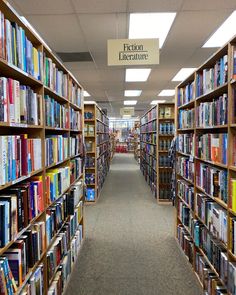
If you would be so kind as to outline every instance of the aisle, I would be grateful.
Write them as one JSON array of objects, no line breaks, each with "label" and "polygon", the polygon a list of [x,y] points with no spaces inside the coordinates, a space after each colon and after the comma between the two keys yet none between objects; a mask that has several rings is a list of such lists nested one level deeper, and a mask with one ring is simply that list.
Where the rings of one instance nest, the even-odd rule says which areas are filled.
[{"label": "aisle", "polygon": [[158,206],[152,196],[135,160],[132,155],[118,154],[114,159],[99,201],[95,206],[86,206],[86,238],[79,259],[67,290],[66,295],[161,295],[198,295],[202,294],[196,279],[184,257],[178,248],[173,236],[174,228],[173,222],[174,216],[174,210],[172,206]]}]

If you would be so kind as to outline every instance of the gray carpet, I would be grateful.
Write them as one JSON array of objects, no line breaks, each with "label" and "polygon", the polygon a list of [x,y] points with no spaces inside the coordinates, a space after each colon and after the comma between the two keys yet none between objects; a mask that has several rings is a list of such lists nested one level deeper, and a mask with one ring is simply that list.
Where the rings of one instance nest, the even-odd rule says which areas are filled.
[{"label": "gray carpet", "polygon": [[99,200],[96,205],[85,207],[86,220],[85,220],[86,238],[65,295],[168,295],[198,295],[202,294],[200,287],[187,261],[178,248],[174,236],[174,207],[165,205],[158,205],[150,192],[150,188],[146,183],[132,155],[118,154],[114,159]]}]

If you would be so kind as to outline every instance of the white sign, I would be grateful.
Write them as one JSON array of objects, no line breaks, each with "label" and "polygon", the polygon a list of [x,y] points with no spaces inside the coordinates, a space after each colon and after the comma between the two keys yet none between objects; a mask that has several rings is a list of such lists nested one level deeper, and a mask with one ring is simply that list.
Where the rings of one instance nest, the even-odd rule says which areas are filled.
[{"label": "white sign", "polygon": [[133,116],[134,114],[134,107],[124,107],[126,108],[121,108],[120,111],[120,115],[122,116],[126,115],[124,116]]},{"label": "white sign", "polygon": [[108,66],[125,65],[150,65],[159,64],[159,39],[111,39],[113,40],[108,40],[107,44],[108,60]]}]

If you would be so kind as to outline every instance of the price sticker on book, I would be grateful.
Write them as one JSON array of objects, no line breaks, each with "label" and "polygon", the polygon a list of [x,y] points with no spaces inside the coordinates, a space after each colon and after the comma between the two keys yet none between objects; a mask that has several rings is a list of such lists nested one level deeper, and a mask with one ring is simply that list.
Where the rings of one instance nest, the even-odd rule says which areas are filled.
[{"label": "price sticker on book", "polygon": [[189,161],[192,162],[194,161],[194,157],[192,155],[189,157]]}]

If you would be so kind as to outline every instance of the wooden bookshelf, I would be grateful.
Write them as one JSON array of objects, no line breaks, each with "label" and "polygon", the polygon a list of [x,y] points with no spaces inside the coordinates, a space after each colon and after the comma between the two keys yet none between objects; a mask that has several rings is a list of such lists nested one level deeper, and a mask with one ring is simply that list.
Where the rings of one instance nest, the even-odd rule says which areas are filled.
[{"label": "wooden bookshelf", "polygon": [[[77,249],[72,251],[78,252],[84,236],[83,201],[84,203],[83,190],[79,199],[82,203],[75,204],[74,211],[65,215],[60,224],[53,232],[51,238],[47,238],[49,231],[47,227],[47,219],[54,205],[70,197],[71,190],[81,179],[83,188],[84,174],[81,156],[83,152],[83,120],[84,112],[82,87],[74,77],[53,53],[51,49],[24,23],[8,2],[0,0],[0,10],[9,24],[12,32],[11,23],[14,23],[14,28],[25,35],[34,48],[36,55],[35,59],[24,59],[24,55],[19,53],[20,44],[14,45],[16,54],[13,62],[9,60],[10,57],[5,54],[4,42],[1,42],[0,55],[0,75],[2,80],[8,83],[15,80],[14,85],[20,91],[30,91],[36,103],[31,102],[31,111],[28,103],[24,106],[27,116],[22,113],[17,113],[23,100],[21,97],[17,103],[9,101],[16,117],[12,116],[12,110],[8,113],[0,112],[0,137],[12,137],[13,143],[17,140],[22,149],[16,150],[21,153],[26,150],[25,169],[17,167],[13,159],[22,167],[23,156],[16,155],[7,147],[2,149],[7,151],[7,164],[12,170],[9,174],[6,181],[6,168],[1,167],[2,161],[0,164],[2,176],[0,182],[0,197],[9,193],[9,189],[23,188],[22,186],[33,181],[37,182],[37,192],[33,196],[29,194],[28,198],[35,198],[34,200],[40,207],[34,207],[34,216],[29,216],[28,225],[23,224],[20,231],[21,216],[17,213],[24,212],[24,216],[30,210],[24,200],[21,205],[26,207],[15,211],[17,223],[17,228],[6,241],[0,251],[1,258],[11,249],[14,243],[22,239],[26,232],[41,224],[39,231],[42,247],[40,255],[26,273],[14,292],[16,294],[20,294],[34,278],[39,266],[43,265],[41,274],[43,281],[42,289],[43,294],[47,294],[55,278],[58,274],[56,270],[66,265],[64,258],[71,257],[72,245],[77,245]],[[74,229],[71,233],[67,248],[50,281],[47,277],[47,271],[50,266],[47,258],[50,248],[61,232],[65,232],[65,227],[69,227],[73,221]],[[63,75],[63,83],[57,82],[57,89],[53,83],[46,84],[46,61],[47,57]],[[55,185],[57,193],[54,197],[48,182],[48,172],[58,173],[65,173],[65,182],[61,178],[60,187]],[[46,98],[50,98],[50,104],[56,104],[61,111],[57,113],[50,113]],[[31,63],[35,73],[28,73],[22,64]],[[25,140],[27,147],[22,147],[23,138],[19,138],[21,134],[26,134]],[[33,123],[28,122],[32,115],[27,115],[30,111],[34,114]],[[77,149],[73,147],[74,139],[78,140]],[[53,141],[47,146],[47,141],[50,137]],[[73,259],[77,257],[77,253],[73,253]],[[53,149],[49,151],[50,144],[52,144]],[[20,200],[17,196],[18,207]],[[9,46],[7,40],[5,46]],[[65,140],[63,147],[61,143]],[[13,172],[14,168],[18,172]]]},{"label": "wooden bookshelf", "polygon": [[140,157],[140,166],[146,180],[151,187],[152,193],[159,203],[171,203],[171,178],[172,170],[168,156],[168,150],[174,134],[174,103],[161,103],[153,107],[141,117],[140,124],[140,148],[141,152]]},{"label": "wooden bookshelf", "polygon": [[84,120],[85,140],[86,150],[85,179],[87,187],[86,204],[93,204],[98,200],[110,166],[110,152],[109,125],[109,121],[107,116],[102,110],[99,105],[94,102],[84,102]]},{"label": "wooden bookshelf", "polygon": [[[207,286],[212,286],[211,292],[215,294],[217,288],[222,288],[222,294],[233,294],[232,288],[235,288],[234,278],[236,274],[236,269],[234,265],[236,257],[233,252],[234,238],[234,225],[236,196],[234,186],[236,175],[235,149],[236,121],[235,115],[236,105],[236,86],[233,82],[236,75],[236,37],[229,42],[214,54],[191,75],[176,87],[176,105],[175,109],[176,115],[177,139],[177,166],[176,173],[177,177],[176,208],[176,237],[180,247],[187,257],[204,290],[204,294],[208,292]],[[202,266],[206,270],[203,280]]]},{"label": "wooden bookshelf", "polygon": [[110,159],[110,163],[111,163],[114,157],[115,152],[116,148],[116,134],[114,133],[109,133],[109,147],[110,157],[109,155]]}]

